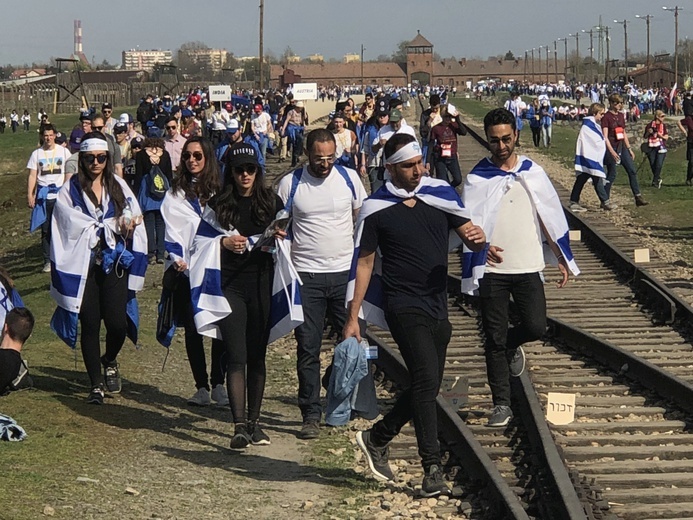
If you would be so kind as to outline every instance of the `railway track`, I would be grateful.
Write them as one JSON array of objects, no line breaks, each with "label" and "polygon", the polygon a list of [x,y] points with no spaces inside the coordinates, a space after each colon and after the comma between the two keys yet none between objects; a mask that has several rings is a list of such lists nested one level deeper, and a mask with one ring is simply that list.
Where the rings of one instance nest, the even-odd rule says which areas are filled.
[{"label": "railway track", "polygon": [[[483,355],[483,337],[473,303],[457,297],[459,259],[452,257],[449,309],[453,330],[446,366],[446,376],[467,377],[469,384],[469,402],[457,412],[439,396],[442,444],[449,455],[447,467],[460,503],[445,499],[426,502],[426,517],[509,518],[693,519],[693,438],[689,433],[693,411],[693,356],[689,326],[693,311],[677,289],[685,285],[675,269],[652,253],[652,260],[645,268],[632,262],[632,250],[642,246],[639,237],[624,232],[595,214],[576,216],[566,211],[572,229],[582,230],[582,239],[571,244],[582,274],[561,291],[546,283],[550,329],[543,341],[526,345],[527,372],[513,383],[516,417],[505,430],[486,427],[488,411],[492,408]],[[405,386],[408,377],[389,334],[372,330],[370,339],[381,347],[378,363],[388,379]],[[543,418],[549,391],[576,394],[576,421],[564,426],[549,425]],[[416,466],[418,462],[414,432],[410,426],[392,445],[392,458],[402,465]],[[459,143],[466,171],[485,153],[482,147],[468,138]],[[557,190],[565,202],[567,190],[557,185]]]}]

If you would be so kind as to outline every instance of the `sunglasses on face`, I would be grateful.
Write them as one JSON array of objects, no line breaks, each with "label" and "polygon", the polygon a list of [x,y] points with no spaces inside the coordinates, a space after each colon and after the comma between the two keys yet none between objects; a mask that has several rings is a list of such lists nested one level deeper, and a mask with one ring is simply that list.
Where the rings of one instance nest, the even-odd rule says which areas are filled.
[{"label": "sunglasses on face", "polygon": [[103,112],[106,113],[110,113],[113,111],[109,109],[104,109]]},{"label": "sunglasses on face", "polygon": [[93,126],[93,128],[97,131],[101,131],[104,127],[104,125],[100,125],[102,126]]},{"label": "sunglasses on face", "polygon": [[107,154],[96,154],[98,155],[91,154],[87,154],[83,156],[85,161],[88,165],[92,165],[95,161],[99,164],[103,164],[106,162],[107,158]]},{"label": "sunglasses on face", "polygon": [[235,166],[233,169],[234,174],[238,175],[242,175],[243,173],[247,173],[250,175],[255,175],[257,171],[257,167],[254,165],[243,165],[241,166]]},{"label": "sunglasses on face", "polygon": [[178,127],[176,125],[172,125],[170,126],[166,126],[166,129],[170,130],[174,130]]},{"label": "sunglasses on face", "polygon": [[192,158],[197,161],[201,161],[204,157],[203,153],[198,151],[192,152],[190,152],[186,151],[181,154],[181,157],[183,161],[187,161],[191,159]]}]

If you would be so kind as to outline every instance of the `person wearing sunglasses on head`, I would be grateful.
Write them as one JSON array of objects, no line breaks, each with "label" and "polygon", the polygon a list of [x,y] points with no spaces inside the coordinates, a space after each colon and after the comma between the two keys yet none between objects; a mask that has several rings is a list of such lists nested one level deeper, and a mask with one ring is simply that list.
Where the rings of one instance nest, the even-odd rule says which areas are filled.
[{"label": "person wearing sunglasses on head", "polygon": [[213,399],[219,406],[228,406],[228,399],[224,383],[226,370],[222,364],[223,346],[219,340],[212,340],[212,351],[211,374],[208,374],[202,335],[197,332],[193,317],[193,307],[189,275],[190,256],[194,238],[200,222],[202,213],[208,202],[220,189],[220,174],[211,141],[198,137],[193,137],[185,143],[181,156],[181,165],[161,205],[161,214],[165,223],[166,267],[163,280],[162,302],[170,297],[173,311],[171,323],[157,330],[157,338],[162,345],[169,347],[176,327],[181,324],[185,329],[185,345],[197,392],[186,402],[196,406],[209,406]]},{"label": "person wearing sunglasses on head", "polygon": [[144,149],[137,153],[135,160],[135,173],[133,181],[140,206],[143,212],[149,247],[148,255],[150,264],[154,263],[163,264],[165,250],[164,241],[165,227],[160,208],[165,195],[172,183],[173,173],[170,154],[165,150],[164,140],[160,138],[149,137],[144,140]]},{"label": "person wearing sunglasses on head", "polygon": [[[51,295],[58,305],[50,326],[61,339],[74,349],[77,342],[77,327],[79,321],[81,350],[91,386],[88,403],[104,404],[104,386],[110,393],[120,393],[122,385],[117,358],[127,335],[136,343],[138,316],[134,294],[143,288],[146,265],[146,234],[141,224],[141,211],[134,194],[123,180],[115,175],[114,164],[104,136],[99,131],[85,134],[80,146],[78,172],[58,194],[52,221],[51,259],[53,266],[51,273]],[[106,327],[106,353],[101,356],[100,333],[102,320]]]},{"label": "person wearing sunglasses on head", "polygon": [[[270,307],[274,269],[273,248],[261,246],[255,239],[264,233],[284,206],[283,201],[267,186],[256,149],[245,143],[231,145],[226,160],[226,173],[222,191],[210,200],[202,215],[202,221],[194,241],[191,263],[191,284],[195,287],[201,272],[208,273],[215,264],[220,266],[220,287],[215,287],[214,294],[206,293],[204,297],[211,299],[223,295],[223,299],[212,312],[220,318],[213,324],[224,343],[227,363],[227,387],[234,424],[234,435],[231,441],[231,449],[242,449],[250,444],[267,445],[271,441],[258,425],[264,391],[266,375],[265,358],[270,331]],[[204,317],[197,314],[196,323],[200,332]],[[204,291],[214,284],[214,280],[208,280],[200,289]],[[284,237],[284,231],[275,231],[275,237]]]}]

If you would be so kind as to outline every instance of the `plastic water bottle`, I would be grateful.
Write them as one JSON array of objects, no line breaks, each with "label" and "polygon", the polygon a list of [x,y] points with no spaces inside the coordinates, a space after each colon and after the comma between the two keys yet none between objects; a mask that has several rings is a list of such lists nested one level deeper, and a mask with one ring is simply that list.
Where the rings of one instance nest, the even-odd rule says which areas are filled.
[{"label": "plastic water bottle", "polygon": [[133,216],[132,210],[128,202],[126,205],[124,209],[123,210],[122,215],[123,227],[128,228],[132,222]]}]

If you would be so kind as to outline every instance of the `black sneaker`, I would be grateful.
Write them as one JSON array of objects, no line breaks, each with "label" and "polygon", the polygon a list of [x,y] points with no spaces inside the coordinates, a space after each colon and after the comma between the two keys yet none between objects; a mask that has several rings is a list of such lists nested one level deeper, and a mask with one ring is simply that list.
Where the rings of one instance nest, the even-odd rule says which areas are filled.
[{"label": "black sneaker", "polygon": [[437,496],[441,494],[450,494],[450,490],[444,478],[442,470],[436,465],[432,465],[426,473],[423,479],[421,494],[424,497],[430,497]]},{"label": "black sneaker", "polygon": [[251,443],[251,439],[247,429],[244,424],[236,424],[235,427],[234,435],[230,443],[230,449],[244,449]]},{"label": "black sneaker", "polygon": [[509,369],[511,377],[517,377],[521,376],[525,369],[526,362],[525,358],[525,354],[522,347],[518,347],[509,362]]},{"label": "black sneaker", "polygon": [[111,393],[120,393],[122,389],[122,383],[119,371],[119,367],[117,362],[107,362],[102,356],[101,360],[104,367],[104,377],[106,389]]},{"label": "black sneaker", "polygon": [[303,424],[301,429],[297,436],[300,439],[307,440],[314,439],[318,438],[320,433],[319,422],[315,420],[306,420]]},{"label": "black sneaker", "polygon": [[495,406],[491,415],[488,421],[487,426],[492,427],[503,427],[507,426],[513,417],[513,413],[511,407],[502,405]]},{"label": "black sneaker", "polygon": [[269,436],[262,430],[257,421],[250,422],[250,420],[247,424],[247,429],[250,436],[251,441],[253,445],[269,445],[271,444]]},{"label": "black sneaker", "polygon": [[389,446],[378,447],[373,444],[371,440],[371,434],[370,430],[356,432],[356,438],[357,444],[364,454],[368,463],[368,465],[375,478],[382,481],[389,481],[394,480],[394,475],[388,463],[389,455]]},{"label": "black sneaker", "polygon": [[87,398],[87,403],[89,404],[104,405],[104,394],[103,385],[98,385],[93,388]]}]

